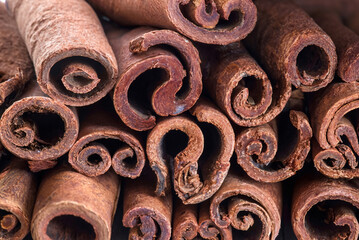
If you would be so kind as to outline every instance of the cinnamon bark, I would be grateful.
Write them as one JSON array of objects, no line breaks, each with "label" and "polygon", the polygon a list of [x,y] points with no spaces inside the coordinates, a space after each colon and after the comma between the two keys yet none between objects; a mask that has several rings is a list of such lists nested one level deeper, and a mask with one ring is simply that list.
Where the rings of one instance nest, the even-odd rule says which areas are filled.
[{"label": "cinnamon bark", "polygon": [[70,169],[68,166],[64,165],[47,173],[43,178],[39,188],[39,192],[36,201],[31,226],[31,231],[33,239],[77,239],[81,240],[102,239],[109,240],[111,236],[111,230],[113,217],[116,209],[119,192],[120,181],[118,177],[114,172],[110,171],[101,176],[92,178],[83,175]]},{"label": "cinnamon bark", "polygon": [[0,173],[0,239],[12,239],[21,240],[30,232],[30,222],[35,201],[38,182],[37,177],[26,168],[25,164],[18,159],[14,157]]},{"label": "cinnamon bark", "polygon": [[278,235],[281,223],[282,202],[281,191],[281,187],[280,183],[261,183],[248,178],[245,174],[231,170],[224,182],[222,186],[211,199],[210,211],[211,219],[218,227],[225,228],[231,226],[236,229],[241,231],[241,238],[246,239],[270,239],[274,240]]},{"label": "cinnamon bark", "polygon": [[256,23],[257,15],[256,7],[251,0],[169,0],[125,0],[121,1],[111,0],[88,0],[93,6],[113,20],[123,25],[133,25],[154,26],[174,30],[188,37],[193,40],[209,44],[219,44],[223,45],[243,39],[252,31]]},{"label": "cinnamon bark", "polygon": [[193,204],[202,202],[212,196],[219,188],[222,184],[228,172],[230,165],[230,159],[232,155],[234,146],[234,133],[230,123],[226,117],[213,105],[207,100],[202,99],[189,111],[196,120],[187,115],[168,118],[161,120],[149,134],[147,140],[146,152],[151,167],[157,176],[157,186],[156,191],[157,195],[164,195],[166,190],[170,184],[170,178],[172,178],[175,191],[184,204]]},{"label": "cinnamon bark", "polygon": [[358,186],[358,181],[335,180],[322,177],[307,177],[298,181],[294,191],[292,209],[292,223],[293,229],[298,239],[348,239],[353,240],[359,238],[359,223],[356,215],[359,207]]},{"label": "cinnamon bark", "polygon": [[67,152],[73,145],[77,138],[79,126],[76,110],[73,108],[69,108],[59,102],[53,100],[43,93],[36,82],[30,81],[20,99],[13,103],[3,114],[0,121],[0,139],[5,148],[15,155],[28,161],[32,171],[38,171],[50,168],[56,165],[56,160]]},{"label": "cinnamon bark", "polygon": [[1,2],[0,5],[0,72],[0,105],[7,104],[18,97],[22,90],[26,82],[35,77],[33,66],[25,45],[19,33],[14,19],[7,13],[5,4]]},{"label": "cinnamon bark", "polygon": [[122,120],[126,125],[135,130],[140,131],[148,130],[154,127],[156,123],[156,119],[155,114],[162,116],[177,115],[187,110],[193,106],[200,96],[202,89],[202,76],[200,66],[200,61],[197,49],[188,40],[177,33],[169,30],[159,30],[141,27],[128,32],[122,31],[118,29],[111,29],[108,33],[108,37],[117,57],[119,65],[119,78],[114,90],[113,96],[115,109]]},{"label": "cinnamon bark", "polygon": [[111,90],[115,83],[115,78],[117,75],[117,66],[115,57],[105,35],[101,24],[92,8],[85,1],[69,0],[65,1],[49,0],[7,0],[8,8],[15,18],[21,35],[25,41],[26,45],[34,64],[38,82],[42,90],[51,97],[62,102],[67,105],[76,106],[82,106],[91,104],[97,101],[103,97]]},{"label": "cinnamon bark", "polygon": [[334,44],[330,38],[308,15],[305,11],[288,1],[264,0],[256,0],[255,2],[258,9],[258,21],[255,28],[245,41],[246,45],[259,61],[264,69],[271,78],[277,82],[289,82],[304,92],[312,92],[324,87],[333,80],[337,63],[337,57]]},{"label": "cinnamon bark", "polygon": [[69,158],[68,160],[72,167],[81,173],[90,176],[98,176],[107,172],[112,167],[116,173],[124,177],[135,178],[141,174],[146,159],[141,136],[127,128],[109,109],[104,109],[105,106],[98,104],[80,112],[80,127],[78,139],[69,152]]},{"label": "cinnamon bark", "polygon": [[155,176],[146,173],[134,180],[126,180],[124,189],[123,218],[123,225],[126,227],[131,228],[128,239],[141,239],[148,240],[152,239],[165,240],[169,240],[171,236],[172,201],[171,191],[166,192],[166,196],[159,196],[155,195],[153,187],[155,183]]}]

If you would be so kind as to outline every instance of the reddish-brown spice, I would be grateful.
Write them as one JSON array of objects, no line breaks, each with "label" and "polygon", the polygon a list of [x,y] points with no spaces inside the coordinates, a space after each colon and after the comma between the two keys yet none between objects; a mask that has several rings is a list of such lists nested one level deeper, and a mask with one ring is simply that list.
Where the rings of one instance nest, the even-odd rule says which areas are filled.
[{"label": "reddish-brown spice", "polygon": [[359,208],[358,181],[335,180],[322,177],[305,176],[304,178],[297,181],[297,185],[294,189],[292,208],[292,226],[297,238],[301,240],[314,239],[345,239],[354,240],[359,238],[359,222],[356,214]]},{"label": "reddish-brown spice", "polygon": [[38,194],[35,205],[31,226],[31,232],[33,239],[53,239],[104,240],[110,240],[113,217],[116,209],[120,186],[119,178],[112,170],[99,177],[88,177],[72,170],[68,166],[63,165],[45,174],[40,185]]},{"label": "reddish-brown spice", "polygon": [[280,183],[261,183],[248,178],[245,174],[241,173],[235,169],[229,173],[222,186],[211,199],[210,211],[211,219],[218,227],[225,228],[231,226],[235,229],[242,231],[243,239],[268,239],[275,240],[278,234],[281,224],[282,200]]},{"label": "reddish-brown spice", "polygon": [[222,184],[228,172],[230,165],[230,159],[232,155],[234,147],[234,133],[231,125],[227,118],[213,104],[206,100],[202,99],[190,110],[191,115],[198,121],[187,115],[168,118],[161,120],[149,134],[147,140],[146,151],[151,168],[157,174],[157,185],[156,194],[163,195],[170,184],[170,170],[171,168],[174,189],[184,204],[193,204],[201,202],[211,197],[219,188]]},{"label": "reddish-brown spice", "polygon": [[[202,77],[198,52],[191,42],[177,33],[169,30],[157,30],[150,28],[138,28],[131,31],[127,32],[112,28],[107,34],[110,42],[114,49],[119,65],[119,78],[114,90],[113,100],[116,111],[124,123],[131,128],[138,131],[148,130],[154,127],[156,123],[156,119],[154,113],[161,116],[176,115],[186,111],[194,105],[201,94],[202,88]],[[153,96],[148,96],[150,92]]]},{"label": "reddish-brown spice", "polygon": [[333,80],[337,63],[337,57],[334,44],[330,38],[314,21],[306,12],[289,1],[265,0],[256,0],[255,3],[258,9],[258,21],[254,30],[244,42],[249,49],[255,55],[262,66],[271,79],[277,82],[289,82],[304,92],[312,92],[324,87]]},{"label": "reddish-brown spice", "polygon": [[223,45],[243,39],[252,31],[255,25],[257,16],[256,8],[251,0],[155,0],[124,0],[120,1],[114,0],[88,0],[92,5],[101,12],[108,16],[113,20],[123,25],[134,25],[153,26],[175,30],[179,32],[193,40],[209,44],[219,44]]},{"label": "reddish-brown spice", "polygon": [[115,57],[105,35],[101,24],[92,8],[85,1],[69,0],[64,1],[50,0],[7,0],[8,10],[14,15],[21,35],[22,35],[34,64],[38,82],[42,90],[51,97],[60,101],[67,105],[78,106],[82,106],[91,104],[97,101],[106,95],[112,88],[115,83],[115,78],[117,75],[117,66]]},{"label": "reddish-brown spice", "polygon": [[30,162],[29,163],[32,171],[38,171],[56,166],[56,160],[67,152],[73,145],[77,138],[79,126],[76,110],[73,108],[69,108],[61,103],[50,98],[43,93],[36,82],[31,81],[26,87],[19,100],[13,103],[3,114],[0,121],[0,139],[5,148],[15,155]]}]

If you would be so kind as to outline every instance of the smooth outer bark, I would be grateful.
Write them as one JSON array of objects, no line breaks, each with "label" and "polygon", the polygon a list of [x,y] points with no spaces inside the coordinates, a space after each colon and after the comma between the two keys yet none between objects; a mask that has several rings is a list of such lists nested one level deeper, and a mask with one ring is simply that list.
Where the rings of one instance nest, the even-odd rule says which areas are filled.
[{"label": "smooth outer bark", "polygon": [[97,101],[106,95],[112,88],[115,83],[115,78],[117,75],[117,65],[115,57],[105,35],[101,24],[92,8],[85,1],[71,0],[62,1],[52,0],[9,0],[7,3],[9,11],[15,17],[20,33],[24,40],[34,64],[38,82],[42,90],[51,97],[60,101],[67,105],[78,106],[82,106],[91,104]]},{"label": "smooth outer bark", "polygon": [[4,102],[9,102],[15,99],[21,92],[26,82],[35,77],[33,66],[25,45],[17,29],[14,19],[8,14],[4,3],[0,3],[0,74],[0,105],[7,104]]},{"label": "smooth outer bark", "polygon": [[30,222],[35,201],[38,182],[38,180],[36,176],[26,168],[25,164],[16,158],[13,158],[9,164],[0,172],[0,239],[12,239],[21,240],[30,232]]},{"label": "smooth outer bark", "polygon": [[318,12],[312,15],[314,19],[318,24],[331,38],[335,44],[338,57],[338,66],[337,73],[343,81],[348,82],[359,81],[359,36],[347,27],[343,23],[339,15],[332,11],[333,12]]},{"label": "smooth outer bark", "polygon": [[330,38],[308,15],[305,11],[288,1],[266,0],[256,0],[255,3],[258,9],[258,21],[255,28],[245,41],[246,46],[260,62],[262,66],[271,79],[277,82],[289,82],[298,88],[305,92],[312,92],[324,87],[333,80],[337,63],[337,57],[334,44]]},{"label": "smooth outer bark", "polygon": [[[152,169],[157,175],[157,181],[156,194],[163,195],[168,187],[172,178],[175,191],[184,204],[193,204],[202,202],[211,197],[219,188],[222,184],[228,172],[230,165],[230,159],[232,155],[234,147],[234,133],[229,121],[213,104],[206,100],[202,99],[190,110],[191,115],[195,117],[197,121],[185,115],[164,119],[158,123],[155,127],[149,134],[147,140],[146,151],[149,162]],[[163,145],[167,136],[176,131],[181,132],[188,137],[188,141],[182,149],[174,156],[167,152]],[[216,133],[212,136],[208,131],[208,136],[200,127],[204,122],[213,128]],[[168,145],[174,144],[177,146],[184,145],[178,139],[169,140]],[[205,143],[215,141],[211,147],[205,148]],[[200,170],[203,178],[200,177],[198,170]],[[170,178],[170,169],[172,173]],[[203,154],[204,158],[200,159]]]},{"label": "smooth outer bark", "polygon": [[123,218],[123,226],[131,228],[128,239],[159,240],[169,240],[171,236],[172,200],[171,191],[167,191],[166,196],[157,196],[152,189],[155,183],[155,178],[153,175],[145,174],[134,180],[126,180],[124,189]]},{"label": "smooth outer bark", "polygon": [[321,93],[316,96],[313,100],[314,104],[310,106],[311,118],[311,123],[313,128],[313,132],[316,139],[313,143],[313,158],[314,164],[318,171],[332,178],[353,178],[359,176],[359,171],[357,168],[358,163],[356,157],[359,153],[359,147],[357,129],[357,117],[355,110],[359,108],[359,83],[354,82],[352,83],[336,83],[329,86]]},{"label": "smooth outer bark", "polygon": [[[358,14],[354,14],[346,21],[346,25],[357,34],[359,34],[359,16]],[[358,8],[359,10],[359,3],[358,6],[355,8],[356,12]]]},{"label": "smooth outer bark", "polygon": [[114,213],[115,213],[120,189],[120,182],[119,178],[114,172],[110,171],[103,175],[98,177],[90,178],[72,170],[67,166],[62,166],[49,172],[44,176],[40,185],[38,194],[35,205],[31,226],[31,231],[33,239],[73,239],[84,240],[99,239],[109,240],[111,236],[111,230]]},{"label": "smooth outer bark", "polygon": [[[231,225],[234,228],[242,231],[243,239],[270,239],[274,240],[278,235],[281,224],[282,200],[281,183],[261,183],[248,178],[245,174],[234,171],[229,173],[222,186],[211,199],[210,211],[211,219],[218,227],[225,228]],[[226,200],[226,204],[222,203]],[[262,225],[258,222],[259,220]]]},{"label": "smooth outer bark", "polygon": [[[141,27],[125,33],[125,32],[118,29],[110,29],[107,34],[119,63],[119,76],[118,81],[115,87],[113,96],[115,109],[122,120],[126,125],[135,130],[140,131],[148,130],[154,127],[156,123],[156,116],[146,108],[145,102],[150,104],[155,114],[162,116],[177,115],[191,108],[197,101],[202,91],[202,78],[199,55],[197,50],[189,40],[175,32],[168,30],[159,30]],[[130,95],[131,87],[140,81],[144,84],[146,83],[152,86],[141,86],[142,90],[135,88],[133,95]],[[160,45],[168,45],[172,50],[165,47]],[[150,91],[152,96],[148,96]],[[156,75],[154,70],[158,71]]]},{"label": "smooth outer bark", "polygon": [[5,148],[15,155],[28,161],[32,171],[37,171],[46,169],[54,166],[58,158],[68,152],[77,139],[79,125],[76,110],[73,108],[69,108],[45,95],[40,89],[36,82],[30,81],[20,99],[13,103],[3,114],[0,121],[0,139]]},{"label": "smooth outer bark", "polygon": [[116,173],[124,177],[135,178],[140,175],[145,164],[146,157],[142,139],[140,135],[127,128],[115,115],[105,109],[104,106],[97,104],[98,105],[92,106],[80,115],[80,129],[78,139],[69,152],[69,158],[68,160],[72,167],[81,173],[90,176],[96,176],[101,175],[108,171],[112,167]]},{"label": "smooth outer bark", "polygon": [[135,25],[154,26],[174,30],[196,41],[208,44],[219,44],[223,45],[243,39],[252,31],[255,25],[257,17],[256,7],[251,0],[176,0],[125,0],[121,1],[111,0],[88,0],[94,7],[115,21],[123,25]]},{"label": "smooth outer bark", "polygon": [[358,181],[335,180],[322,177],[310,177],[306,177],[297,181],[297,185],[294,189],[292,208],[292,223],[293,229],[298,239],[347,239],[351,240],[358,239],[359,235],[359,224],[356,214],[359,207]]}]

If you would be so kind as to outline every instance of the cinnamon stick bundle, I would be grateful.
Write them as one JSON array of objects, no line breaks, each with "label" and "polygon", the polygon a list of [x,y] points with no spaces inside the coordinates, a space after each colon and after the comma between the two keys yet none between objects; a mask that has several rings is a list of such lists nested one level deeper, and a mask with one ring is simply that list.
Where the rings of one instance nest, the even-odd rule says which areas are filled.
[{"label": "cinnamon stick bundle", "polygon": [[77,138],[79,126],[76,109],[67,107],[61,103],[50,98],[43,93],[36,82],[31,81],[26,87],[19,100],[13,103],[2,115],[0,121],[0,139],[5,148],[15,155],[23,159],[27,160],[32,171],[38,171],[50,168],[56,165],[56,160],[67,152],[75,142]]},{"label": "cinnamon stick bundle", "polygon": [[285,85],[285,81],[292,83],[295,87],[299,88],[304,92],[312,92],[324,87],[333,80],[337,63],[337,57],[334,44],[330,38],[314,21],[306,12],[289,1],[265,0],[256,0],[255,3],[258,9],[258,21],[256,26],[252,33],[245,40],[245,44],[258,60],[270,78]]},{"label": "cinnamon stick bundle", "polygon": [[34,239],[69,239],[90,240],[99,239],[110,240],[112,223],[118,200],[120,182],[118,177],[114,172],[110,171],[103,175],[98,177],[90,178],[72,170],[68,166],[63,165],[45,174],[40,185],[35,205],[31,226],[31,234]]},{"label": "cinnamon stick bundle", "polygon": [[177,115],[189,109],[195,104],[201,93],[202,89],[202,77],[198,52],[191,42],[177,33],[169,30],[159,30],[141,27],[128,32],[122,31],[118,29],[110,29],[107,35],[117,57],[119,66],[119,78],[114,90],[113,100],[116,111],[124,123],[131,128],[138,131],[148,130],[154,127],[156,123],[156,118],[154,114],[162,116]]},{"label": "cinnamon stick bundle", "polygon": [[33,173],[28,170],[23,162],[16,158],[12,158],[11,162],[7,163],[5,168],[1,170],[0,175],[0,239],[14,239],[21,240],[30,232],[30,222],[35,201],[38,182],[37,178]]},{"label": "cinnamon stick bundle", "polygon": [[149,134],[147,140],[146,151],[149,162],[152,169],[157,175],[157,184],[156,191],[157,195],[164,195],[170,184],[170,179],[173,178],[173,186],[175,191],[184,204],[193,204],[202,202],[212,196],[219,188],[222,184],[228,172],[230,165],[230,159],[232,155],[234,146],[234,133],[231,125],[227,118],[213,105],[207,100],[201,99],[190,111],[191,117],[185,114],[180,116],[163,119],[152,130]]},{"label": "cinnamon stick bundle", "polygon": [[292,208],[292,226],[297,238],[301,239],[358,239],[359,235],[359,225],[357,215],[359,206],[358,183],[357,181],[334,180],[323,177],[313,177],[308,176],[297,181],[297,185],[294,189]]},{"label": "cinnamon stick bundle", "polygon": [[69,152],[69,158],[68,160],[72,167],[81,173],[90,176],[98,176],[103,174],[109,170],[111,166],[116,173],[124,177],[134,178],[138,177],[141,173],[145,163],[145,152],[143,148],[142,137],[129,129],[115,116],[109,108],[108,110],[102,101],[101,104],[93,105],[87,109],[80,112],[80,127],[78,139]]},{"label": "cinnamon stick bundle", "polygon": [[241,231],[241,239],[269,239],[274,240],[278,235],[281,224],[282,200],[280,183],[260,183],[249,178],[243,173],[241,173],[235,169],[229,173],[222,186],[211,199],[210,211],[211,219],[218,227],[225,228],[232,226],[233,228]]},{"label": "cinnamon stick bundle", "polygon": [[111,0],[88,0],[93,6],[113,20],[123,25],[132,25],[153,26],[175,30],[195,41],[211,44],[219,44],[223,45],[243,39],[252,31],[255,25],[257,16],[256,8],[251,0],[225,0],[221,1],[215,0],[184,0],[125,0],[121,1]]},{"label": "cinnamon stick bundle", "polygon": [[15,17],[20,33],[24,40],[34,64],[38,82],[42,90],[51,97],[60,101],[67,105],[78,106],[90,105],[103,97],[111,90],[115,83],[115,78],[117,75],[117,66],[115,57],[105,35],[101,24],[92,8],[83,0],[68,0],[64,1],[50,0],[8,0],[7,3],[9,11]]},{"label": "cinnamon stick bundle", "polygon": [[5,4],[1,2],[0,5],[0,105],[6,104],[17,98],[22,90],[26,82],[35,77],[33,66],[25,45],[19,33],[14,19],[7,13]]}]

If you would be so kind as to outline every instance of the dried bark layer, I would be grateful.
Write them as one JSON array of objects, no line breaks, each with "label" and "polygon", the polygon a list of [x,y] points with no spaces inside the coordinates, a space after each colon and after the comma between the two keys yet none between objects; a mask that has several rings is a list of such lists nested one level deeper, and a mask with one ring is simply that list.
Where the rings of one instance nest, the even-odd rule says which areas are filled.
[{"label": "dried bark layer", "polygon": [[[177,33],[169,30],[158,30],[142,27],[126,32],[120,30],[112,29],[108,31],[108,35],[110,42],[114,49],[119,65],[119,78],[114,90],[113,100],[116,111],[124,123],[131,128],[138,131],[148,130],[154,127],[156,123],[156,119],[155,114],[162,116],[177,115],[191,108],[197,102],[202,90],[202,78],[199,55],[197,50],[188,40]],[[148,93],[152,93],[151,97]]]},{"label": "dried bark layer", "polygon": [[38,182],[37,177],[26,168],[25,165],[16,158],[13,158],[11,163],[8,164],[0,173],[0,239],[10,239],[21,240],[30,232],[30,222],[35,201]]},{"label": "dried bark layer", "polygon": [[0,105],[1,105],[14,99],[20,94],[26,82],[35,77],[32,62],[29,56],[25,45],[19,33],[14,19],[8,14],[4,3],[0,3],[0,78]]},{"label": "dried bark layer", "polygon": [[68,152],[77,139],[79,125],[76,110],[72,108],[67,107],[61,103],[53,100],[45,95],[40,89],[36,82],[30,82],[27,86],[24,93],[21,95],[20,99],[13,103],[3,114],[0,121],[0,139],[5,148],[15,155],[23,159],[28,160],[32,171],[37,171],[49,168],[54,166],[58,158]]},{"label": "dried bark layer", "polygon": [[305,11],[288,1],[264,0],[256,0],[255,2],[258,9],[258,21],[254,30],[245,41],[246,45],[249,49],[259,59],[261,64],[271,79],[281,82],[289,82],[298,88],[305,92],[312,92],[324,87],[333,80],[337,63],[337,57],[334,44],[328,35],[311,19]]},{"label": "dried bark layer", "polygon": [[82,106],[91,104],[97,101],[106,95],[112,88],[115,83],[115,78],[117,75],[117,66],[115,57],[105,35],[101,24],[92,8],[85,1],[69,0],[65,1],[49,0],[9,0],[7,3],[9,11],[13,14],[16,20],[17,24],[34,64],[38,82],[42,90],[51,97],[60,101],[67,105],[78,106]]},{"label": "dried bark layer", "polygon": [[152,239],[155,240],[169,240],[171,236],[172,200],[171,191],[167,192],[166,196],[156,196],[153,189],[155,182],[155,177],[148,174],[145,174],[134,180],[126,180],[124,189],[123,218],[123,225],[126,227],[131,228],[128,239],[141,239],[148,240]]},{"label": "dried bark layer", "polygon": [[232,155],[234,147],[234,133],[230,123],[226,117],[216,107],[206,100],[202,99],[189,111],[196,120],[186,115],[168,118],[161,120],[149,134],[147,140],[146,151],[151,168],[157,174],[157,184],[156,193],[159,195],[164,195],[170,184],[170,179],[173,179],[173,185],[175,191],[184,204],[193,204],[202,202],[212,196],[219,188],[222,184],[228,172],[230,165],[230,159]]},{"label": "dried bark layer", "polygon": [[317,104],[311,105],[311,122],[316,140],[313,144],[313,159],[315,167],[322,173],[333,178],[353,178],[359,176],[357,156],[359,155],[359,146],[357,130],[358,124],[358,116],[355,110],[359,108],[359,83],[355,82],[351,83],[336,83],[331,85],[320,94],[319,94],[312,100]]},{"label": "dried bark layer", "polygon": [[122,1],[110,0],[89,0],[90,4],[113,20],[123,25],[135,25],[154,26],[174,30],[188,37],[193,40],[209,44],[218,44],[225,45],[245,38],[253,29],[255,25],[257,17],[256,7],[251,0],[169,0],[126,0]]},{"label": "dried bark layer", "polygon": [[359,225],[357,217],[358,207],[359,209],[358,185],[357,181],[334,180],[323,177],[312,178],[307,176],[306,179],[301,179],[298,183],[294,190],[292,209],[292,224],[294,232],[298,239],[348,239],[353,240],[359,238]]},{"label": "dried bark layer", "polygon": [[113,217],[116,210],[120,183],[118,176],[113,172],[109,172],[101,176],[92,178],[83,175],[72,170],[66,166],[62,166],[49,172],[44,176],[40,185],[38,194],[35,205],[31,226],[31,234],[34,239],[69,239],[90,240],[99,239],[110,240],[112,223]]},{"label": "dried bark layer", "polygon": [[243,239],[269,239],[274,240],[278,235],[281,223],[282,202],[281,191],[281,187],[280,183],[260,183],[249,178],[244,174],[243,174],[234,171],[229,173],[222,186],[216,193],[211,200],[210,211],[211,219],[218,227],[225,228],[231,226],[236,229],[242,231]]},{"label": "dried bark layer", "polygon": [[112,167],[116,173],[124,177],[134,178],[138,177],[141,173],[145,163],[145,151],[142,146],[142,140],[141,136],[132,131],[122,124],[111,112],[104,110],[102,104],[89,107],[88,111],[80,113],[80,127],[78,139],[69,152],[69,158],[68,160],[72,167],[81,173],[90,176],[98,176],[107,172]]}]

